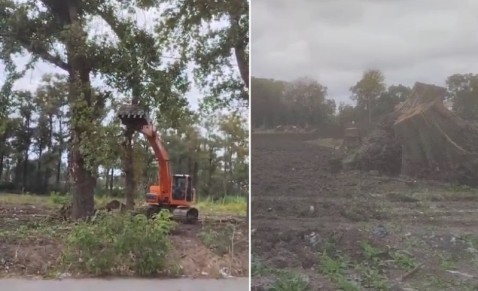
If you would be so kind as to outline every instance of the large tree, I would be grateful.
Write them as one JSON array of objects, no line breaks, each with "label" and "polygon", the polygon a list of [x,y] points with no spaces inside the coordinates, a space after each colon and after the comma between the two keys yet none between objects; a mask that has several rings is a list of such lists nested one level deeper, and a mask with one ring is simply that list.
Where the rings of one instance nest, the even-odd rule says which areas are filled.
[{"label": "large tree", "polygon": [[411,95],[412,89],[406,86],[399,84],[401,85],[392,85],[378,97],[375,103],[372,107],[373,109],[372,111],[374,116],[381,116],[393,112],[395,108],[395,106],[401,102],[403,102]]},{"label": "large tree", "polygon": [[70,174],[74,183],[72,216],[77,219],[91,215],[94,210],[94,190],[96,185],[98,158],[93,152],[100,142],[101,135],[100,124],[103,115],[107,94],[95,94],[92,89],[91,82],[92,73],[103,65],[108,58],[109,51],[104,49],[104,43],[93,40],[88,34],[87,29],[95,17],[100,17],[111,26],[113,22],[110,18],[114,18],[114,23],[121,23],[122,19],[119,14],[109,13],[107,18],[104,13],[118,10],[114,8],[119,6],[123,9],[134,8],[140,5],[155,5],[154,1],[132,1],[128,2],[104,1],[58,0],[26,1],[0,0],[0,53],[9,73],[7,81],[11,84],[19,75],[12,59],[15,54],[20,54],[32,56],[32,62],[40,59],[50,63],[63,70],[68,76],[68,101],[70,113],[71,141],[69,154]]},{"label": "large tree", "polygon": [[[151,32],[137,26],[134,14],[124,18],[120,21],[116,16],[112,6],[100,11],[102,17],[110,26],[118,41],[104,46],[103,51],[107,51],[107,54],[102,54],[101,65],[98,70],[104,77],[109,85],[125,95],[130,96],[129,100],[132,104],[155,108],[159,109],[161,118],[170,127],[176,127],[187,113],[186,107],[188,103],[183,94],[189,89],[184,71],[186,63],[180,59],[165,66],[162,57],[162,43],[156,41],[155,35]],[[126,208],[133,208],[135,192],[137,188],[135,176],[134,145],[133,140],[134,128],[126,126],[124,130],[124,136],[121,153],[126,183]]]},{"label": "large tree", "polygon": [[284,110],[283,106],[284,98],[284,94],[286,82],[269,79],[251,77],[251,124],[253,128],[263,127],[268,128],[274,127],[275,125],[284,124]]},{"label": "large tree", "polygon": [[446,82],[447,86],[448,93],[448,97],[453,103],[453,111],[463,118],[467,120],[478,120],[478,74],[455,74],[449,77],[448,77]]},{"label": "large tree", "polygon": [[357,101],[357,108],[360,110],[366,110],[368,114],[368,122],[370,127],[372,123],[372,115],[373,107],[376,101],[385,90],[384,77],[381,71],[372,69],[364,72],[360,81],[359,81],[353,86],[349,89],[352,93],[352,100]]}]

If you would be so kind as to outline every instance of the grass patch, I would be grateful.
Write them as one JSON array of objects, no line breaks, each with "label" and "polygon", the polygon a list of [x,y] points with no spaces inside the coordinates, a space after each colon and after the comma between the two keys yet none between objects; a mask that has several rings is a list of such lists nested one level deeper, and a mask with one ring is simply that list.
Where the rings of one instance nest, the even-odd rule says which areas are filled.
[{"label": "grass patch", "polygon": [[[226,196],[217,200],[209,198],[201,200],[196,204],[201,214],[236,215],[246,215],[247,211],[247,202],[246,197],[240,196]],[[71,195],[68,194],[64,195],[57,192],[51,192],[50,195],[39,195],[27,193],[25,194],[20,194],[0,193],[0,204],[23,205],[34,205],[48,207],[53,207],[65,204],[66,203],[71,200]],[[102,196],[95,195],[95,207],[101,207],[105,205],[113,199],[124,200],[120,198],[114,198],[101,195]],[[137,206],[145,202],[142,197],[140,200],[135,201]]]},{"label": "grass patch", "polygon": [[385,204],[381,204],[375,201],[358,199],[359,198],[353,198],[340,210],[340,214],[344,217],[350,220],[355,222],[368,221],[371,219],[385,219],[388,217],[387,210],[388,210]]},{"label": "grass patch", "polygon": [[224,226],[214,228],[208,225],[204,226],[200,233],[197,235],[200,239],[205,245],[216,253],[221,256],[226,254],[231,251],[234,229],[234,225],[230,224],[227,224]]},{"label": "grass patch", "polygon": [[307,291],[311,290],[307,278],[303,275],[291,272],[281,271],[283,272],[279,272],[278,277],[274,284],[267,291]]},{"label": "grass patch", "polygon": [[333,281],[336,285],[338,290],[389,290],[391,283],[384,270],[388,268],[388,262],[391,259],[398,268],[406,270],[411,270],[416,267],[417,263],[413,256],[404,251],[398,250],[382,249],[364,241],[360,243],[362,256],[360,260],[352,260],[347,256],[342,254],[339,250],[335,250],[331,248],[324,250],[320,256],[320,272]]},{"label": "grass patch", "polygon": [[16,194],[4,193],[0,193],[0,203],[3,204],[30,205],[51,206],[55,205],[49,199],[49,195],[37,195],[28,193],[24,194]]},{"label": "grass patch", "polygon": [[[0,204],[23,205],[35,205],[47,207],[54,207],[59,205],[63,205],[71,200],[71,195],[67,194],[63,194],[56,192],[51,192],[50,195],[40,195],[28,193],[22,194],[0,193]],[[114,198],[103,196],[95,196],[95,206],[100,207],[106,204]]]},{"label": "grass patch", "polygon": [[337,254],[334,256],[329,256],[327,252],[323,252],[320,258],[320,271],[330,279],[337,285],[338,290],[351,291],[361,291],[360,286],[349,280],[345,276],[346,272],[349,268],[350,260],[345,256],[341,256]]},{"label": "grass patch", "polygon": [[269,291],[307,291],[311,290],[308,278],[301,274],[287,270],[283,270],[271,268],[255,257],[252,257],[251,268],[251,272],[253,277],[264,276],[269,276],[274,277],[274,283],[265,290]]},{"label": "grass patch", "polygon": [[144,215],[130,216],[117,214],[101,216],[93,223],[81,222],[74,226],[66,239],[66,247],[63,261],[65,265],[82,272],[98,276],[111,275],[129,275],[148,276],[158,274],[165,274],[168,270],[169,264],[167,257],[172,247],[169,235],[175,224],[170,219],[170,214],[166,211],[162,211],[155,220],[148,220]]},{"label": "grass patch", "polygon": [[246,197],[240,196],[226,196],[218,200],[214,200],[210,198],[198,201],[197,207],[202,214],[219,214],[242,215],[246,215],[247,211],[247,202]]},{"label": "grass patch", "polygon": [[33,221],[25,224],[20,225],[13,229],[6,229],[0,231],[0,240],[5,242],[12,241],[19,241],[31,238],[47,237],[50,238],[59,238],[64,237],[65,232],[63,231],[64,225],[60,224],[51,224],[44,222],[39,222]]}]

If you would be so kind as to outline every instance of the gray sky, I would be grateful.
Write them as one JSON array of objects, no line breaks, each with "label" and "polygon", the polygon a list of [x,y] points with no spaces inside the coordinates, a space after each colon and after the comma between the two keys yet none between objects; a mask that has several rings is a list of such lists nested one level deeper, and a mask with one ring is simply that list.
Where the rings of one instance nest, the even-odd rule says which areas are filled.
[{"label": "gray sky", "polygon": [[317,80],[328,88],[329,96],[339,101],[349,101],[349,88],[359,80],[364,70],[372,68],[381,70],[384,74],[388,85],[400,83],[411,86],[416,81],[444,85],[447,76],[456,73],[478,73],[478,1],[473,0],[450,1],[446,0],[259,0],[253,0],[252,5],[251,27],[252,47],[252,76],[287,80],[291,80],[303,76],[308,76]]}]

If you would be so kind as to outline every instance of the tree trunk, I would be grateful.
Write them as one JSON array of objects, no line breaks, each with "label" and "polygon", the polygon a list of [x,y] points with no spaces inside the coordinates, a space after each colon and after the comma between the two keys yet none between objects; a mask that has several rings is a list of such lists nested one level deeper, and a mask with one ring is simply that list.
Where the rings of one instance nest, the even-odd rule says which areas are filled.
[{"label": "tree trunk", "polygon": [[207,196],[207,197],[211,196],[212,192],[212,179],[214,171],[213,158],[214,149],[211,146],[209,149],[208,169],[207,192],[206,190]]},{"label": "tree trunk", "polygon": [[43,148],[43,142],[44,142],[42,138],[41,137],[39,141],[38,152],[37,170],[38,176],[36,177],[40,192],[42,192],[43,194],[44,188],[43,189],[44,182],[44,177],[42,174],[42,166]]},{"label": "tree trunk", "polygon": [[112,194],[114,187],[114,168],[111,168],[109,178],[109,190],[110,194]]},{"label": "tree trunk", "polygon": [[372,129],[372,101],[370,96],[368,96],[367,99],[367,105],[368,123],[368,127],[367,131],[370,132]]},{"label": "tree trunk", "polygon": [[248,61],[247,54],[243,48],[239,46],[236,46],[234,52],[235,50],[236,61],[237,61],[241,77],[246,87],[249,88],[249,65]]},{"label": "tree trunk", "polygon": [[4,154],[2,153],[0,153],[0,180],[1,182],[3,177],[4,161]]},{"label": "tree trunk", "polygon": [[109,189],[109,184],[110,172],[110,168],[106,168],[104,172],[104,191],[107,193]]},{"label": "tree trunk", "polygon": [[60,187],[61,171],[62,158],[63,150],[63,131],[61,115],[60,115],[58,121],[59,119],[59,139],[58,154],[58,158],[56,168],[56,181],[55,183],[56,187],[56,191],[59,191]]},{"label": "tree trunk", "polygon": [[26,149],[24,155],[23,163],[22,168],[22,185],[21,192],[24,193],[27,183],[28,165],[29,158],[28,149]]},{"label": "tree trunk", "polygon": [[234,40],[234,51],[240,74],[243,81],[246,87],[249,88],[249,56],[246,50],[247,46],[249,42],[247,32],[241,30],[239,22],[240,22],[242,11],[248,10],[248,1],[244,0],[236,0],[238,1],[231,2],[229,16],[230,14],[230,22],[232,30],[232,37]]},{"label": "tree trunk", "polygon": [[135,179],[134,166],[133,147],[132,140],[134,131],[130,128],[126,128],[125,133],[125,139],[122,144],[124,153],[123,166],[125,175],[126,191],[126,209],[134,209],[134,195],[136,188],[136,183]]},{"label": "tree trunk", "polygon": [[89,140],[84,140],[83,135],[92,131],[96,125],[98,103],[93,102],[90,79],[90,73],[93,68],[85,53],[86,41],[87,36],[84,30],[79,11],[79,2],[72,1],[68,1],[68,18],[71,22],[69,29],[70,36],[66,43],[67,56],[69,67],[69,96],[71,115],[71,137],[72,142],[71,147],[71,156],[70,175],[74,183],[72,194],[72,219],[81,219],[93,215],[94,211],[94,191],[96,186],[95,163],[87,164],[86,155],[89,159],[94,160],[92,153],[84,153],[81,149],[83,144],[90,142]]},{"label": "tree trunk", "polygon": [[[96,179],[92,173],[87,169],[82,155],[78,147],[72,148],[72,158],[71,177],[73,178],[74,188],[72,198],[72,219],[79,219],[88,217],[94,214],[94,190],[96,186]],[[76,139],[76,135],[74,132],[73,135]]]},{"label": "tree trunk", "polygon": [[49,128],[47,146],[48,146],[47,165],[44,175],[44,181],[43,188],[46,193],[48,193],[50,184],[50,179],[52,172],[51,167],[52,169],[53,155],[53,116],[50,114],[48,115],[49,119]]},{"label": "tree trunk", "polygon": [[193,171],[192,173],[193,185],[197,190],[197,186],[199,185],[198,176],[199,178],[199,163],[196,161],[194,161]]}]

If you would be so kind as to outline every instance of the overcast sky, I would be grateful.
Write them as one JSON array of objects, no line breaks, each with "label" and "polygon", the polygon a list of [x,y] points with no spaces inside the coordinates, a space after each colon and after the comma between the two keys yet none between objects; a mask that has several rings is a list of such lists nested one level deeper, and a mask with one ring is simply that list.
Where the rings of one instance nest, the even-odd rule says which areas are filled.
[{"label": "overcast sky", "polygon": [[349,88],[359,80],[364,70],[371,68],[380,69],[384,74],[388,85],[401,83],[412,86],[415,81],[444,85],[447,76],[456,73],[478,73],[478,1],[472,0],[450,1],[445,0],[252,0],[251,30],[252,44],[252,76],[287,80],[291,80],[303,76],[308,76],[317,80],[328,88],[329,96],[339,101],[349,100]]}]

